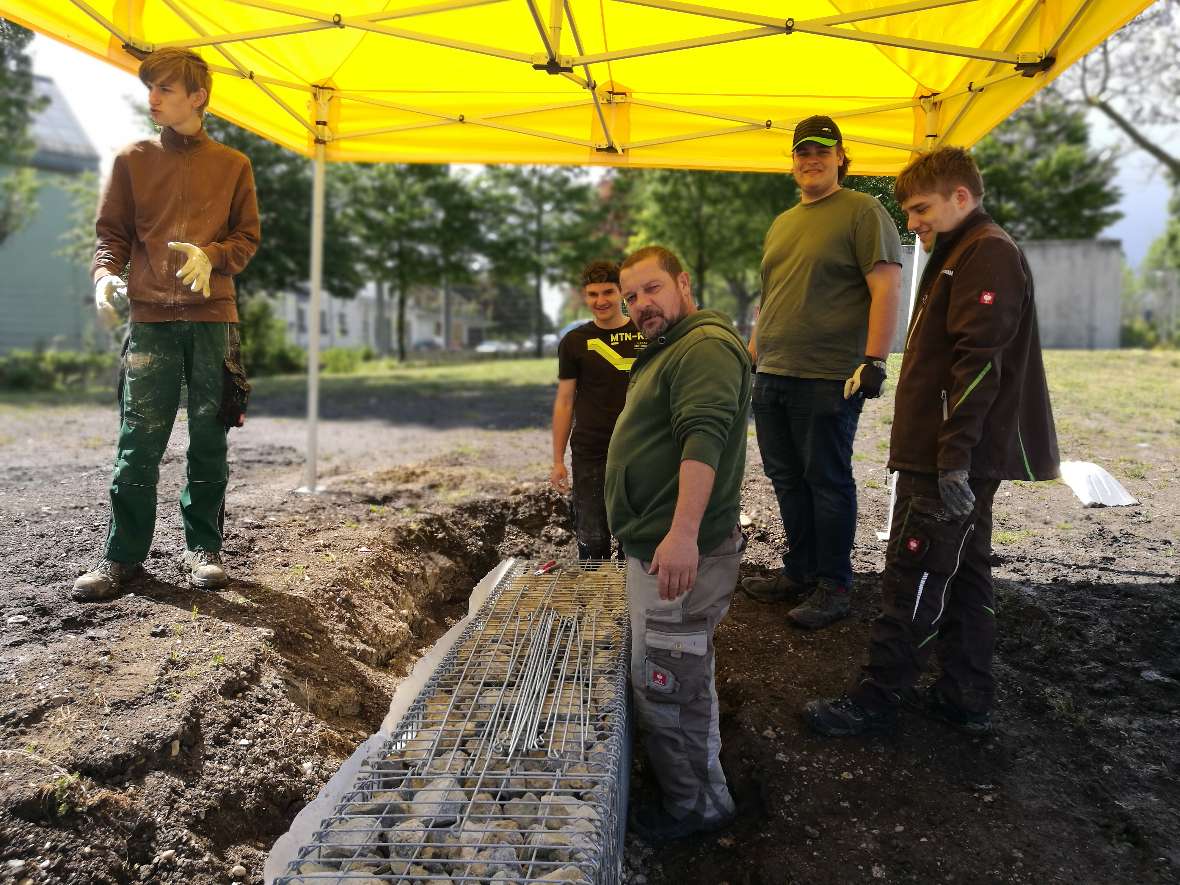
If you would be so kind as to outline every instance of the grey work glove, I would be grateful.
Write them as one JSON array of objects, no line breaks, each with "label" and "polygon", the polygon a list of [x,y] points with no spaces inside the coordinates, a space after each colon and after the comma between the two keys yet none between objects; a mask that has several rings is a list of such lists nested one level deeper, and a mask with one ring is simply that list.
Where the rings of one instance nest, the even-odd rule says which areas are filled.
[{"label": "grey work glove", "polygon": [[946,512],[955,519],[962,519],[968,516],[973,510],[975,502],[975,496],[969,485],[969,475],[967,470],[939,471],[938,485],[940,496]]}]

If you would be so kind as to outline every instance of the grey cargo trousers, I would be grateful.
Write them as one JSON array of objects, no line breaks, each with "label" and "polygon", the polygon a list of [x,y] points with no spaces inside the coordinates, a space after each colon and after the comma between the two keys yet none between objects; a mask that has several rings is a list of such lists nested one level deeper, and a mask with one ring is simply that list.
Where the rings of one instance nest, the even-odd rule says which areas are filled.
[{"label": "grey cargo trousers", "polygon": [[694,589],[673,601],[660,600],[657,576],[646,573],[651,564],[628,556],[626,586],[632,633],[631,675],[637,719],[647,753],[661,788],[666,811],[679,820],[692,813],[707,821],[728,816],[735,809],[719,759],[720,747],[718,703],[715,685],[714,632],[730,606],[738,575],[743,539],[737,526],[722,545],[700,558]]}]

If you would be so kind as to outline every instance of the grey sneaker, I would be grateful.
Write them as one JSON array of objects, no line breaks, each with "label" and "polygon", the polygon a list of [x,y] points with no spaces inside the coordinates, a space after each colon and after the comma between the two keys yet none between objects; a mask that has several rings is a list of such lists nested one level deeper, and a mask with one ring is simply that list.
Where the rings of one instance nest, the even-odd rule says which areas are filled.
[{"label": "grey sneaker", "polygon": [[789,577],[780,570],[772,575],[759,577],[748,577],[741,580],[740,587],[745,594],[755,601],[768,604],[798,600],[815,587],[814,582],[801,582]]},{"label": "grey sneaker", "polygon": [[220,554],[214,551],[197,550],[186,552],[183,562],[189,573],[189,584],[199,589],[219,589],[225,587],[228,583],[228,578],[223,566]]},{"label": "grey sneaker", "polygon": [[121,563],[104,558],[91,570],[76,579],[73,589],[73,598],[79,601],[100,601],[110,599],[119,595],[125,583],[138,576],[142,570],[142,563]]},{"label": "grey sneaker", "polygon": [[849,616],[851,592],[846,588],[821,582],[812,594],[804,603],[788,612],[787,618],[797,626],[807,629],[820,629]]}]

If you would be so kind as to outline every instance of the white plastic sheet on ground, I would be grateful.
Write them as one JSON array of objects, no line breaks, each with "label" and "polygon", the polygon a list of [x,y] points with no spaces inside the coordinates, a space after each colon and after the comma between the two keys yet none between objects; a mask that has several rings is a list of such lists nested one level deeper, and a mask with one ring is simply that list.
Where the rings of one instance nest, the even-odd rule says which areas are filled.
[{"label": "white plastic sheet on ground", "polygon": [[1121,484],[1103,468],[1091,462],[1065,461],[1060,464],[1061,480],[1069,486],[1085,507],[1111,506],[1125,506],[1139,504],[1138,500],[1131,496]]}]

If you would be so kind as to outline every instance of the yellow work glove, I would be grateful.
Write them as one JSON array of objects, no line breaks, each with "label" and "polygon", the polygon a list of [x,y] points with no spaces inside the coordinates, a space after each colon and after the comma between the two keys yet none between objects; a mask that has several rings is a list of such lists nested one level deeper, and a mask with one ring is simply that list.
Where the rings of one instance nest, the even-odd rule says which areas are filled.
[{"label": "yellow work glove", "polygon": [[207,299],[210,295],[209,281],[212,269],[210,260],[203,250],[193,244],[181,242],[168,242],[168,248],[182,253],[187,256],[187,261],[175,275],[179,278],[195,292],[200,291]]},{"label": "yellow work glove", "polygon": [[118,315],[115,304],[115,298],[126,298],[126,284],[119,276],[108,274],[98,280],[95,286],[95,302],[100,322],[106,327],[111,328],[118,322]]}]

